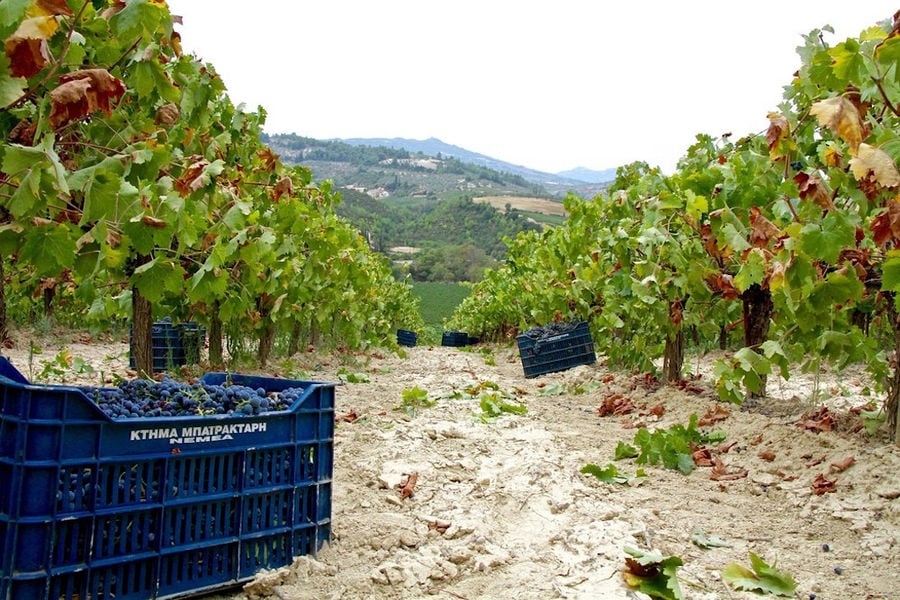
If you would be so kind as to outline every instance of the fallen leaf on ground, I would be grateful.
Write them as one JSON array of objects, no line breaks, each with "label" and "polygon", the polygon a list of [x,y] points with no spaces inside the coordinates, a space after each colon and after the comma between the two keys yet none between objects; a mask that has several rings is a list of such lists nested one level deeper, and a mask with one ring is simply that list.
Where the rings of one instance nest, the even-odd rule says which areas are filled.
[{"label": "fallen leaf on ground", "polygon": [[826,475],[819,473],[813,481],[812,486],[812,490],[815,495],[822,495],[826,493],[831,493],[836,492],[836,480],[829,480],[824,476]]},{"label": "fallen leaf on ground", "polygon": [[758,454],[759,458],[770,462],[774,460],[776,456],[774,452],[769,449],[765,449]]},{"label": "fallen leaf on ground", "polygon": [[749,471],[745,470],[740,470],[729,474],[725,465],[721,459],[715,457],[713,468],[710,479],[714,481],[728,481],[735,480],[747,477]]},{"label": "fallen leaf on ground", "polygon": [[400,494],[402,499],[408,498],[413,495],[415,486],[417,481],[418,473],[414,471],[408,475],[407,479],[405,483],[401,483],[401,487]]},{"label": "fallen leaf on ground", "polygon": [[635,410],[632,400],[620,394],[611,394],[604,398],[601,405],[598,409],[599,416],[603,417],[611,415],[618,416],[629,414]]},{"label": "fallen leaf on ground", "polygon": [[825,457],[824,455],[820,457],[812,460],[806,464],[806,467],[809,468],[816,466],[820,464],[826,460],[826,455]]},{"label": "fallen leaf on ground", "polygon": [[698,466],[714,466],[714,463],[712,459],[711,452],[708,448],[702,447],[693,451],[692,456],[694,463]]},{"label": "fallen leaf on ground", "polygon": [[855,456],[849,456],[841,460],[832,462],[830,466],[831,466],[831,471],[836,473],[845,471],[847,469],[855,463]]},{"label": "fallen leaf on ground", "polygon": [[359,419],[359,416],[355,410],[350,411],[337,417],[336,420],[338,422],[342,422],[353,423]]},{"label": "fallen leaf on ground", "polygon": [[729,452],[737,443],[736,439],[729,442],[721,444],[717,449],[718,452],[723,454]]},{"label": "fallen leaf on ground", "polygon": [[834,419],[827,406],[822,406],[817,410],[803,416],[797,425],[803,429],[815,432],[823,432],[832,431],[834,424]]},{"label": "fallen leaf on ground", "polygon": [[730,410],[718,405],[714,408],[708,409],[704,415],[698,421],[698,426],[702,427],[706,427],[720,421],[724,420],[730,416]]}]

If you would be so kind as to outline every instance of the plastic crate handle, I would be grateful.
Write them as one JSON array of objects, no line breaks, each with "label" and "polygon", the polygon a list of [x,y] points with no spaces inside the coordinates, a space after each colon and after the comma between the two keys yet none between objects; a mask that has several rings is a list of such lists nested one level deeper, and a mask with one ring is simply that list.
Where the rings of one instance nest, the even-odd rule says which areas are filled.
[{"label": "plastic crate handle", "polygon": [[14,382],[29,385],[30,383],[21,372],[16,369],[7,358],[0,356],[0,376],[4,377]]}]

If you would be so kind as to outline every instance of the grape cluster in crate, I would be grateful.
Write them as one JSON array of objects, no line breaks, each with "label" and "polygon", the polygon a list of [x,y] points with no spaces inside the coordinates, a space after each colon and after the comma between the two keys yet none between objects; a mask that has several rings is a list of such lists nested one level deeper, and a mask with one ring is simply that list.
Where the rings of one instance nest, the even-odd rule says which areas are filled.
[{"label": "grape cluster in crate", "polygon": [[165,376],[160,382],[144,379],[125,380],[111,388],[86,388],[85,392],[111,418],[130,418],[210,415],[242,415],[251,416],[274,411],[288,410],[296,399],[304,393],[304,388],[290,388],[280,391],[268,391],[261,387],[253,388],[238,384],[215,385],[202,382],[187,383],[177,381]]}]

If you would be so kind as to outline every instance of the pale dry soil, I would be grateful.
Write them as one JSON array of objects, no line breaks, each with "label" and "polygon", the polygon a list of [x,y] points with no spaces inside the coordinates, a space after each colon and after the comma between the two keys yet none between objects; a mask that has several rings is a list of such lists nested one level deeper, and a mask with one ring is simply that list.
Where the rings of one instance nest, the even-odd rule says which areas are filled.
[{"label": "pale dry soil", "polygon": [[[600,363],[526,380],[514,347],[492,347],[489,355],[442,347],[410,347],[400,356],[388,352],[339,358],[303,355],[293,362],[312,379],[339,381],[338,369],[364,376],[369,381],[338,386],[336,417],[356,413],[357,421],[338,421],[334,440],[333,541],[315,557],[299,557],[291,567],[264,573],[242,588],[211,596],[207,600],[403,599],[436,597],[464,599],[647,598],[626,588],[621,575],[627,547],[681,557],[680,582],[686,599],[757,599],[753,593],[730,590],[721,579],[721,569],[733,561],[749,567],[750,551],[797,579],[796,599],[898,599],[900,590],[900,450],[881,436],[851,431],[855,418],[847,410],[866,401],[864,377],[851,374],[770,382],[771,396],[750,410],[724,404],[730,415],[716,424],[735,445],[719,456],[730,473],[747,470],[748,476],[732,481],[712,481],[710,467],[698,468],[689,476],[659,467],[646,467],[647,476],[625,484],[607,484],[579,471],[587,464],[608,465],[618,441],[633,442],[636,426],[669,427],[719,406],[707,380],[694,381],[700,392],[649,384],[643,376],[611,372]],[[18,332],[16,348],[3,350],[24,373],[34,376],[63,349],[93,365],[95,374],[55,373],[57,380],[93,384],[113,373],[127,374],[127,340],[76,335],[40,336]],[[528,413],[483,420],[479,400],[463,390],[489,381],[527,406]],[[797,426],[802,416],[824,403],[833,408],[838,428],[818,433]],[[613,393],[631,399],[637,410],[629,415],[600,417],[597,408]],[[402,410],[402,391],[416,387],[426,390],[434,406]],[[729,544],[706,550],[690,542],[698,529]],[[834,492],[816,495],[811,485],[818,474],[835,481]],[[413,495],[404,498],[397,486],[413,471],[418,475]],[[637,470],[631,459],[614,463],[626,474]],[[831,464],[850,457],[856,461],[840,473]],[[692,370],[705,373],[711,360],[697,359]]]}]

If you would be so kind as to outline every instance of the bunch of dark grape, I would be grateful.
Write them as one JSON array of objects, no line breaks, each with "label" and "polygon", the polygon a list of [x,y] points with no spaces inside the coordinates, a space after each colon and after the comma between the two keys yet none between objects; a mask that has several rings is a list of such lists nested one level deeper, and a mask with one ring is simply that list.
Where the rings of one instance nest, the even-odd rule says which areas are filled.
[{"label": "bunch of dark grape", "polygon": [[561,335],[574,331],[577,327],[579,323],[559,322],[552,322],[542,326],[537,326],[528,330],[522,334],[529,338],[537,340],[543,340],[554,336]]},{"label": "bunch of dark grape", "polygon": [[280,392],[267,392],[263,387],[255,388],[237,384],[213,385],[200,382],[184,383],[166,376],[159,382],[146,379],[124,380],[115,388],[85,388],[86,393],[106,414],[115,419],[127,418],[214,415],[252,416],[275,411],[283,411],[289,409],[293,402],[306,391],[302,388],[290,388]]}]

